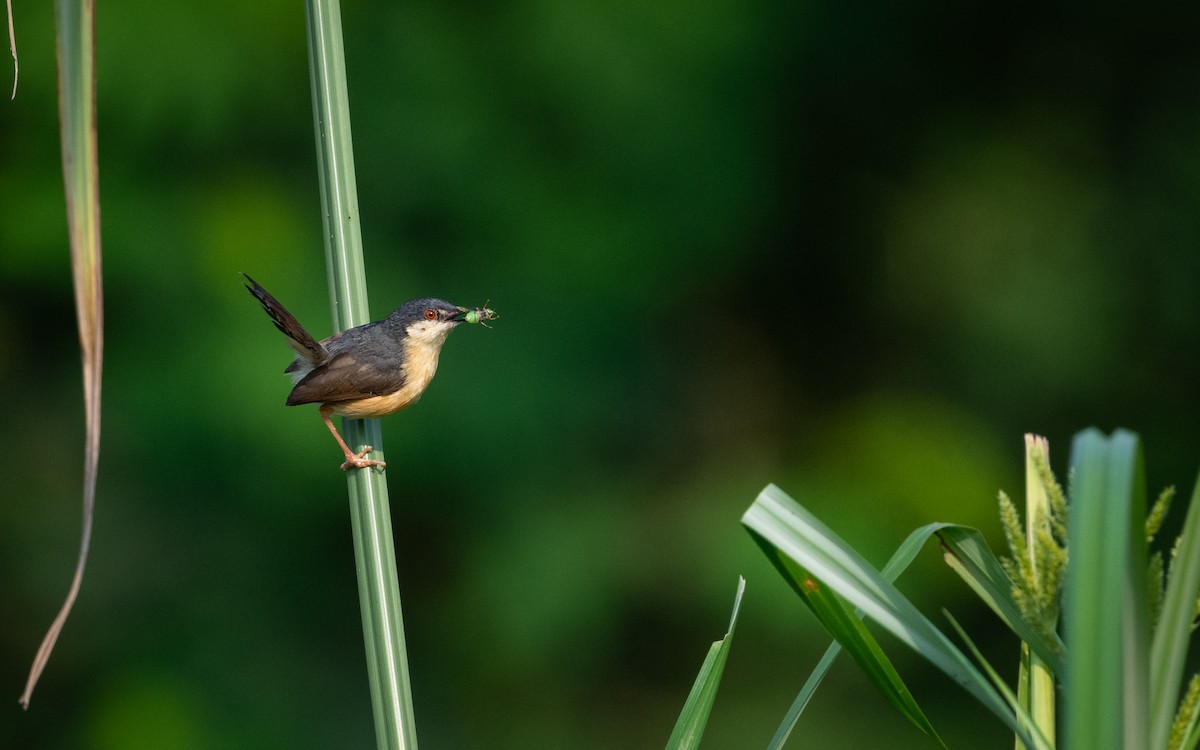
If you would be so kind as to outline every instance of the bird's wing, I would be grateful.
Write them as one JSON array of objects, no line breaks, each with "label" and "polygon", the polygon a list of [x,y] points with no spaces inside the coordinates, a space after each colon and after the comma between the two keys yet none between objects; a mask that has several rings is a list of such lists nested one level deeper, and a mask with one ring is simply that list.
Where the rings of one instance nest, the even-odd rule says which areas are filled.
[{"label": "bird's wing", "polygon": [[394,362],[384,363],[369,353],[354,353],[343,351],[336,354],[325,364],[315,368],[295,385],[287,400],[287,405],[348,401],[375,395],[385,395],[399,390],[405,383],[406,378],[402,369]]}]

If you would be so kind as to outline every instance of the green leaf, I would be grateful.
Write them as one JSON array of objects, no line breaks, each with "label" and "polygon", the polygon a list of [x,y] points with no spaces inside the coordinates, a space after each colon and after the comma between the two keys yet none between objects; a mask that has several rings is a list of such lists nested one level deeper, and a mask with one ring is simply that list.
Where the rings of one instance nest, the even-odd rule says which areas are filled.
[{"label": "green leaf", "polygon": [[1151,748],[1165,747],[1175,713],[1188,651],[1197,597],[1200,592],[1200,479],[1198,479],[1192,495],[1182,533],[1177,544],[1178,553],[1170,564],[1165,595],[1150,651],[1150,678]]},{"label": "green leaf", "polygon": [[978,530],[964,526],[947,524],[937,531],[945,552],[945,560],[1018,637],[1025,643],[1058,675],[1063,669],[1062,653],[1066,650],[1057,636],[1051,644],[1023,618],[1012,596],[1012,582]]},{"label": "green leaf", "polygon": [[[994,713],[1028,744],[1032,743],[1003,698],[965,656],[887,580],[846,543],[777,487],[770,485],[762,491],[741,520],[778,567],[787,559],[833,590],[947,674]],[[910,535],[901,550],[919,547]]]},{"label": "green leaf", "polygon": [[712,644],[699,672],[671,735],[666,745],[667,750],[689,750],[698,747],[715,699],[729,651],[745,587],[745,579],[740,577],[728,631],[722,639]]},{"label": "green leaf", "polygon": [[1065,737],[1070,747],[1099,750],[1148,747],[1149,733],[1147,704],[1149,633],[1146,587],[1145,512],[1144,479],[1138,437],[1121,429],[1108,438],[1092,428],[1075,436],[1072,453],[1071,521],[1068,529],[1070,562],[1064,597],[1065,642],[1070,653],[1064,676]]}]

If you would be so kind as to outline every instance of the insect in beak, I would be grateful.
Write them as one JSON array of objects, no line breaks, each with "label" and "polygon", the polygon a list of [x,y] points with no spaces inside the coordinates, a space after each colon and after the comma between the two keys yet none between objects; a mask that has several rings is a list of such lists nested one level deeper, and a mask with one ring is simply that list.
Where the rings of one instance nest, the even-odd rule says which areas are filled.
[{"label": "insect in beak", "polygon": [[480,308],[472,308],[458,307],[461,313],[457,318],[471,324],[481,324],[485,327],[492,328],[485,322],[498,319],[499,316],[491,309],[487,307],[485,302],[485,306]]}]

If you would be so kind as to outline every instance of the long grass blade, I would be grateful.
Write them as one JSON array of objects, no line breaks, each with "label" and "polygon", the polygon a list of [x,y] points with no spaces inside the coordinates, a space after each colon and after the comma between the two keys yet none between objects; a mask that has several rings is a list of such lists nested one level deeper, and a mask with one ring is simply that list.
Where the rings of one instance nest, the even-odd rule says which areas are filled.
[{"label": "long grass blade", "polygon": [[63,606],[47,632],[36,655],[20,703],[28,709],[32,693],[70,613],[81,586],[89,550],[94,510],[100,439],[101,377],[103,353],[103,310],[94,69],[94,0],[57,0],[56,5],[62,156],[77,318],[82,356],[86,438],[85,438],[81,542],[75,572]]},{"label": "long grass blade", "polygon": [[1018,722],[1006,703],[974,665],[887,580],[875,570],[851,547],[777,487],[770,485],[762,491],[741,520],[772,557],[789,559],[826,585],[944,672],[994,713],[1027,743],[1029,734]]},{"label": "long grass blade", "polygon": [[1145,497],[1143,471],[1138,440],[1134,434],[1120,429],[1109,438],[1092,428],[1075,436],[1072,452],[1071,520],[1068,532],[1071,559],[1064,596],[1065,641],[1070,653],[1064,678],[1065,737],[1069,747],[1101,750],[1148,747],[1149,733],[1147,710],[1148,611],[1146,598]]},{"label": "long grass blade", "polygon": [[6,0],[7,12],[8,33],[10,44],[10,53],[12,57],[14,66],[14,80],[12,93],[10,98],[15,99],[19,74],[19,62],[16,48],[15,35],[15,31],[12,8],[12,0]]},{"label": "long grass blade", "polygon": [[[306,11],[314,120],[326,244],[326,260],[335,330],[340,330],[369,322],[355,177],[339,0],[306,0]],[[386,481],[382,473],[369,468],[347,471],[352,524],[368,672],[378,748],[393,750],[416,748],[417,742]],[[343,420],[343,433],[351,446],[374,445],[373,459],[383,460],[378,420]]]},{"label": "long grass blade", "polygon": [[1182,533],[1176,546],[1179,551],[1170,565],[1162,608],[1151,644],[1150,666],[1151,748],[1164,748],[1173,722],[1187,656],[1197,598],[1200,593],[1200,478],[1193,491]]},{"label": "long grass blade", "polygon": [[803,712],[836,659],[842,650],[840,643],[835,640],[825,651],[814,670],[810,674],[768,745],[766,750],[780,750],[790,736]]},{"label": "long grass blade", "polygon": [[693,750],[698,747],[713,705],[728,656],[745,588],[745,579],[740,577],[728,631],[724,637],[711,645],[671,735],[666,745],[666,750]]}]

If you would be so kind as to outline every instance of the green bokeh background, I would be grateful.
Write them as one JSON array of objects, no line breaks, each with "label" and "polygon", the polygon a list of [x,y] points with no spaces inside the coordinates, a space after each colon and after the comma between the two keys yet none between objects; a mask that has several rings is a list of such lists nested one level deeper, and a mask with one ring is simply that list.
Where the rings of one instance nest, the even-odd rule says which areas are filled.
[{"label": "green bokeh background", "polygon": [[[351,1],[343,7],[363,232],[373,311],[379,318],[410,297],[432,295],[501,312],[494,329],[462,328],[448,341],[437,380],[417,407],[383,421],[419,734],[424,748],[661,747],[710,643],[724,632],[738,574],[749,578],[742,619],[704,747],[763,747],[828,641],[738,524],[740,515],[766,482],[777,482],[880,564],[911,528],[936,519],[980,525],[997,541],[994,492],[1022,490],[1022,432],[1046,433],[1060,471],[1074,430],[1090,425],[1138,429],[1147,445],[1151,489],[1195,478],[1200,374],[1200,62],[1195,11],[1060,10],[1042,5],[785,3],[781,1],[398,3]],[[341,457],[312,408],[285,409],[289,351],[236,275],[250,272],[320,336],[330,333],[302,7],[286,2],[99,3],[98,76],[106,306],[104,431],[95,537],[83,592],[27,714],[16,705],[30,659],[65,593],[77,548],[83,416],[57,139],[52,12],[46,3],[16,3],[21,89],[0,107],[0,388],[7,404],[0,439],[0,685],[13,699],[0,713],[0,746],[59,749],[371,747],[373,738]],[[792,747],[929,747],[847,663],[834,670],[794,735]],[[884,641],[951,746],[1011,748],[1003,726],[894,641]],[[1016,647],[929,549],[903,586],[931,617],[946,605],[1011,673]]]}]

